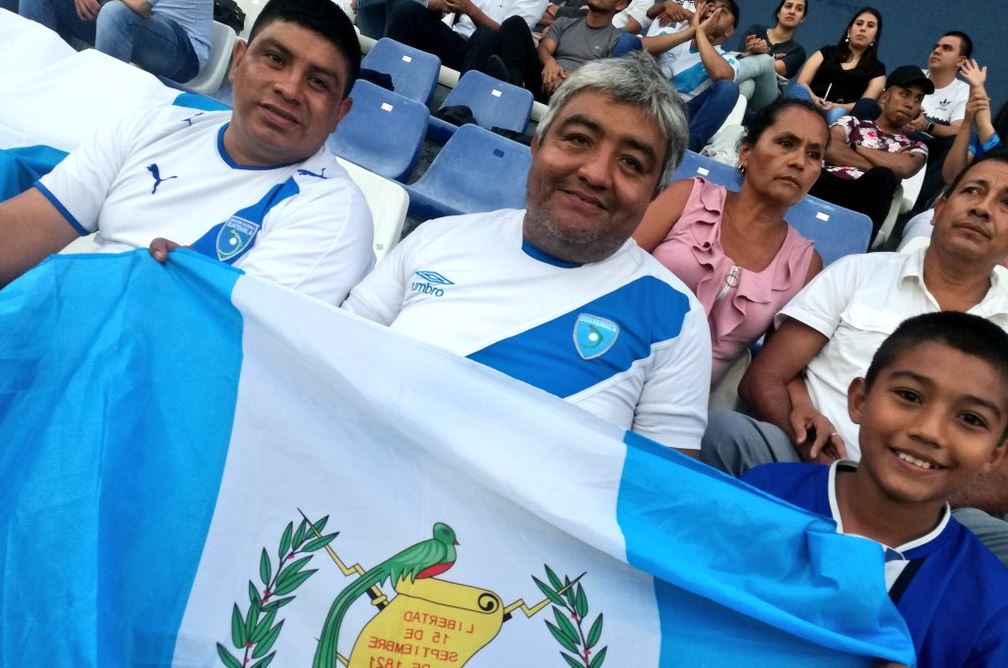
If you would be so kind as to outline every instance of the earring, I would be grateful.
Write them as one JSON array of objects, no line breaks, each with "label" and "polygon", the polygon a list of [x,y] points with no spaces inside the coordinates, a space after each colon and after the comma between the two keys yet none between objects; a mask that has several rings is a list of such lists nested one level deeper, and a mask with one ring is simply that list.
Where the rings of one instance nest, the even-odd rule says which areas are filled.
[{"label": "earring", "polygon": [[874,46],[875,42],[874,44],[874,41],[872,41],[869,46],[872,47],[870,46]]},{"label": "earring", "polygon": [[740,176],[744,176],[746,170],[746,166],[744,163],[740,163],[738,169]]},{"label": "earring", "polygon": [[849,43],[849,32],[847,36],[845,36],[844,42],[845,44]]}]

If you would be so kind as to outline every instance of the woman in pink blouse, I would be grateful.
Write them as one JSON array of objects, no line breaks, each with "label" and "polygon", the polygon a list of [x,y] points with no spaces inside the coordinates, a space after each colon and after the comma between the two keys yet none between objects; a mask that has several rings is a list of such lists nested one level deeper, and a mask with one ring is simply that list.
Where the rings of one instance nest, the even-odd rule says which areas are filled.
[{"label": "woman in pink blouse", "polygon": [[691,288],[707,311],[713,346],[712,382],[716,383],[739,355],[768,329],[775,314],[803,285],[822,269],[822,261],[812,244],[783,220],[788,209],[802,199],[819,176],[830,135],[822,112],[808,101],[784,98],[764,108],[750,126],[739,152],[742,187],[738,194],[699,178],[673,182],[653,201],[633,237]]}]

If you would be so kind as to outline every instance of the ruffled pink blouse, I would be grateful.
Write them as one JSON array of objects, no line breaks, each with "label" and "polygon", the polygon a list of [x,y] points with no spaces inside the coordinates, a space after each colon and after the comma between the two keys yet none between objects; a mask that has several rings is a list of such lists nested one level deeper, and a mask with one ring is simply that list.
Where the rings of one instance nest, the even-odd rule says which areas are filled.
[{"label": "ruffled pink blouse", "polygon": [[769,328],[773,317],[803,286],[814,251],[813,243],[789,226],[786,236],[775,257],[763,271],[755,272],[739,267],[725,254],[720,241],[721,220],[726,198],[726,189],[697,177],[682,214],[667,236],[653,251],[653,256],[679,277],[696,295],[706,310],[712,339],[713,356],[712,383],[716,383],[740,354]]}]

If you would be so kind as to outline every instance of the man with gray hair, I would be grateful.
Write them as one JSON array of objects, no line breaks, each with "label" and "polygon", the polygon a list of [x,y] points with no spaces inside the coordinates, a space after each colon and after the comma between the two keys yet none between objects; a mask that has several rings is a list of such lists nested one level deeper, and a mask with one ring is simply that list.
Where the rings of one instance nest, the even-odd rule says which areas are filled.
[{"label": "man with gray hair", "polygon": [[690,291],[630,238],[646,208],[680,160],[689,136],[683,106],[649,55],[637,53],[623,58],[592,61],[570,75],[555,93],[533,140],[525,210],[506,210],[450,217],[424,223],[398,246],[352,291],[343,308],[410,336],[473,359],[574,403],[602,418],[695,456],[705,427],[710,373],[710,342],[704,311]]}]

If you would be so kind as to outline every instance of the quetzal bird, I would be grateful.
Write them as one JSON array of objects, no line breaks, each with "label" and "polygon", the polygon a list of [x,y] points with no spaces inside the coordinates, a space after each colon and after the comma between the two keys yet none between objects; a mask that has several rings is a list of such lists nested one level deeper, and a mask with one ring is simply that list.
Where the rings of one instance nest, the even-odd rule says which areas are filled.
[{"label": "quetzal bird", "polygon": [[356,599],[366,593],[372,586],[380,585],[389,579],[394,587],[401,579],[408,578],[412,581],[436,576],[448,570],[455,563],[457,539],[454,530],[446,523],[438,522],[433,525],[433,538],[412,545],[368,570],[339,594],[332,604],[324,624],[314,659],[313,668],[337,668],[337,644],[342,621],[347,611]]}]

